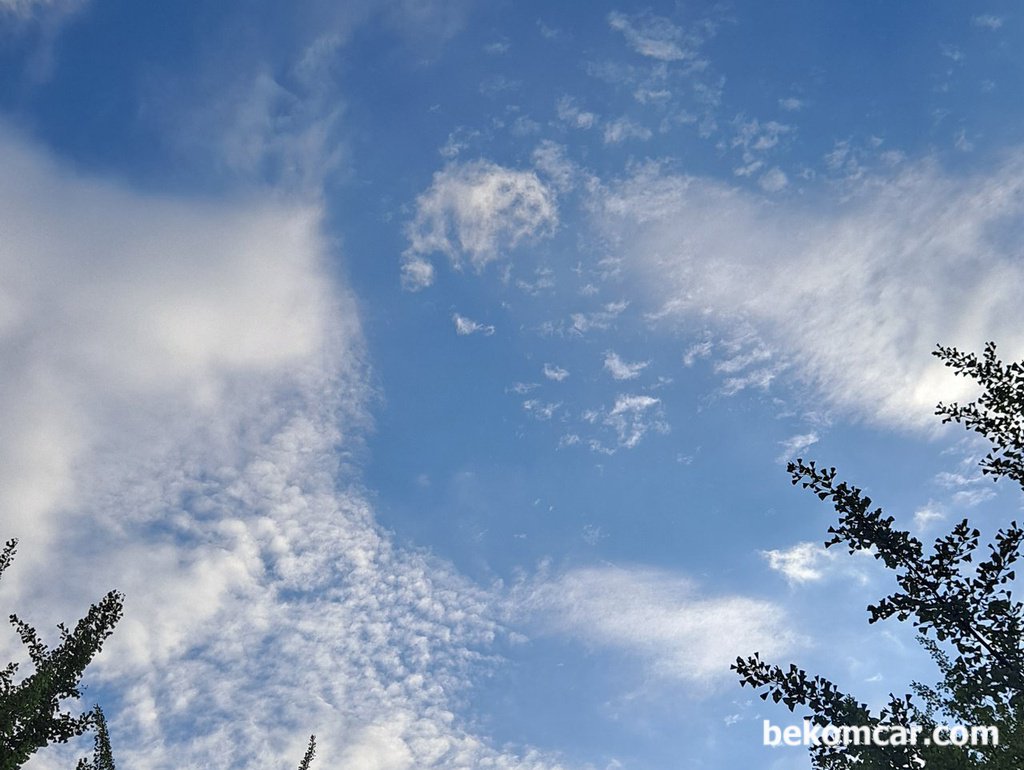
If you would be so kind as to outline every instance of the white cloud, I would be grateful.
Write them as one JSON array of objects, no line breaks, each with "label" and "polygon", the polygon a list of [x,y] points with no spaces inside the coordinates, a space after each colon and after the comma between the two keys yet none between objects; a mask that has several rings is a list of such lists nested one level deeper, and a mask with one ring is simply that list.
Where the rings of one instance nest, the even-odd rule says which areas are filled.
[{"label": "white cloud", "polygon": [[7,12],[23,18],[29,17],[35,12],[52,8],[77,5],[81,5],[83,2],[68,2],[68,0],[0,0],[0,12]]},{"label": "white cloud", "polygon": [[951,60],[956,64],[960,64],[965,60],[965,55],[961,49],[953,44],[940,44],[940,49],[943,56]]},{"label": "white cloud", "polygon": [[[19,608],[41,630],[72,617],[114,585],[127,593],[126,615],[86,678],[121,703],[109,711],[121,763],[146,770],[206,766],[286,765],[298,760],[309,732],[317,732],[323,761],[378,768],[489,766],[528,769],[557,766],[529,751],[523,760],[466,731],[452,707],[490,642],[502,633],[490,597],[439,560],[397,547],[376,523],[347,459],[360,448],[369,398],[354,300],[330,278],[317,205],[285,205],[277,198],[194,202],[136,193],[116,183],[74,176],[2,129],[0,135],[0,224],[1,231],[0,418],[6,434],[0,457],[0,500],[7,536],[21,536],[21,555],[0,586],[0,605]],[[83,746],[56,748],[32,760],[36,770],[66,767]],[[7,655],[14,640],[0,634],[0,654]]]},{"label": "white cloud", "polygon": [[783,449],[783,451],[778,458],[779,462],[784,462],[793,459],[798,456],[811,446],[819,441],[819,437],[816,432],[812,431],[808,433],[795,435],[780,443]]},{"label": "white cloud", "polygon": [[640,374],[649,364],[649,362],[640,362],[630,363],[623,360],[618,354],[613,351],[608,351],[605,355],[603,366],[611,375],[615,380],[629,380],[636,379]]},{"label": "white cloud", "polygon": [[403,288],[410,291],[416,291],[430,286],[434,283],[435,269],[432,263],[420,256],[409,255],[403,259],[401,267],[401,283]]},{"label": "white cloud", "polygon": [[972,17],[972,22],[975,26],[995,31],[1003,26],[1003,18],[990,14],[983,14]]},{"label": "white cloud", "polygon": [[693,366],[697,360],[708,357],[712,353],[713,346],[711,341],[706,340],[699,343],[695,343],[687,348],[683,356],[683,364],[688,367]]},{"label": "white cloud", "polygon": [[470,148],[481,136],[480,131],[467,129],[464,127],[458,127],[450,132],[445,143],[438,151],[441,156],[449,160],[456,158],[462,153]]},{"label": "white cloud", "polygon": [[603,135],[603,139],[606,144],[616,144],[626,140],[633,139],[644,141],[651,138],[652,132],[647,128],[623,117],[610,122],[605,125]]},{"label": "white cloud", "polygon": [[560,403],[543,402],[537,399],[531,399],[523,402],[523,409],[529,414],[539,421],[547,421],[552,419],[561,405]]},{"label": "white cloud", "polygon": [[751,387],[766,391],[775,379],[787,366],[787,362],[779,358],[775,350],[768,346],[751,327],[742,325],[731,337],[720,342],[720,346],[727,356],[715,362],[713,368],[716,373],[727,375],[722,381],[721,394],[728,396],[733,396]]},{"label": "white cloud", "polygon": [[778,375],[778,370],[768,367],[753,370],[740,376],[725,379],[722,386],[722,394],[729,396],[733,396],[749,388],[753,388],[766,391]]},{"label": "white cloud", "polygon": [[559,220],[554,195],[533,171],[517,171],[483,161],[463,164],[453,164],[435,174],[431,188],[417,198],[415,218],[405,227],[409,245],[403,256],[403,278],[408,288],[422,288],[432,282],[433,270],[425,258],[436,253],[445,254],[456,269],[461,269],[467,262],[478,271],[526,239],[546,236],[552,233]]},{"label": "white cloud", "polygon": [[[645,280],[649,297],[660,308],[655,317],[729,330],[752,325],[801,381],[812,385],[840,409],[880,424],[932,427],[934,403],[964,396],[971,388],[953,377],[929,353],[937,342],[978,350],[988,338],[1001,342],[1003,356],[1013,359],[1024,355],[1024,309],[1016,299],[1024,289],[1024,267],[1016,257],[1024,200],[1024,157],[1017,153],[984,176],[950,176],[928,162],[903,167],[887,177],[865,176],[846,200],[817,201],[813,208],[799,202],[770,205],[730,186],[704,178],[668,175],[652,164],[601,191],[595,224],[625,257],[628,268]],[[769,383],[779,369],[766,369],[755,380]]]},{"label": "white cloud", "polygon": [[663,433],[668,431],[668,426],[655,408],[661,404],[660,399],[644,395],[620,395],[612,408],[603,418],[603,423],[616,431],[619,446],[629,449],[635,448],[650,429]]},{"label": "white cloud", "polygon": [[754,365],[762,364],[771,360],[773,356],[773,351],[753,334],[749,332],[738,335],[727,343],[727,350],[729,357],[716,362],[714,366],[715,372],[726,374],[737,374]]},{"label": "white cloud", "polygon": [[708,597],[701,594],[691,581],[668,572],[650,569],[607,567],[576,569],[536,586],[524,600],[523,605],[537,615],[544,629],[580,640],[583,644],[625,651],[646,663],[661,678],[709,687],[730,678],[729,666],[737,656],[759,652],[768,659],[786,655],[801,643],[782,609],[771,602],[734,595]]},{"label": "white cloud", "polygon": [[549,140],[543,140],[533,152],[532,159],[536,170],[544,177],[549,180],[549,184],[561,194],[572,189],[579,174],[579,170],[575,164],[569,160],[563,146]]},{"label": "white cloud", "polygon": [[787,97],[778,100],[778,103],[781,109],[792,112],[798,111],[802,109],[805,103],[800,99],[795,97]]},{"label": "white cloud", "polygon": [[534,268],[533,275],[533,280],[517,279],[515,282],[516,287],[529,294],[536,296],[543,292],[547,292],[555,288],[556,284],[554,277],[554,271],[546,267]]},{"label": "white cloud", "polygon": [[862,585],[867,585],[871,579],[869,562],[874,566],[874,560],[869,550],[858,551],[851,555],[832,549],[826,549],[822,543],[803,541],[785,549],[777,549],[759,552],[770,568],[782,574],[792,586],[840,577],[847,580],[853,580]]},{"label": "white cloud", "polygon": [[967,507],[974,507],[982,503],[995,497],[995,491],[989,488],[981,489],[976,488],[972,489],[960,490],[953,495],[953,503],[958,506]]},{"label": "white cloud", "polygon": [[580,444],[582,440],[578,434],[572,433],[562,435],[559,441],[558,446],[559,449]]},{"label": "white cloud", "polygon": [[835,557],[833,553],[825,549],[822,544],[811,542],[800,542],[785,550],[775,550],[761,551],[762,555],[768,562],[770,568],[780,572],[792,583],[801,583],[817,581],[824,577],[826,569]]},{"label": "white cloud", "polygon": [[[267,14],[253,14],[240,3],[227,7],[201,31],[204,51],[194,67],[168,69],[147,78],[142,119],[163,135],[163,141],[179,150],[175,161],[188,164],[197,177],[210,174],[222,184],[225,176],[232,180],[318,194],[325,179],[342,168],[350,146],[340,126],[347,102],[333,68],[360,28],[368,24],[390,28],[414,51],[431,58],[462,25],[470,8],[470,0],[371,0],[367,2],[312,2],[290,5],[287,25]],[[219,42],[243,28],[252,32],[247,46],[224,46]]]},{"label": "white cloud", "polygon": [[960,129],[957,133],[954,142],[954,146],[959,150],[963,152],[969,152],[973,151],[975,146],[974,143],[967,138],[966,129]]},{"label": "white cloud", "polygon": [[640,87],[633,92],[634,99],[642,104],[660,104],[667,103],[672,97],[672,91],[665,89],[655,89]]},{"label": "white cloud", "polygon": [[[735,170],[737,176],[749,176],[761,170],[765,164],[765,157],[778,146],[783,138],[793,132],[793,127],[776,121],[762,122],[756,119],[745,121],[739,118],[734,121],[735,133],[730,146],[740,151],[743,165]],[[786,175],[779,168],[773,168],[764,174],[760,180],[761,187],[769,191],[777,191],[785,187],[788,182]]]},{"label": "white cloud", "polygon": [[[651,396],[638,394],[620,394],[611,406],[584,410],[580,416],[582,433],[589,425],[595,432],[585,443],[592,451],[610,456],[621,449],[635,449],[650,431],[666,434],[671,430],[664,416],[660,400]],[[584,441],[577,433],[573,433],[571,441],[565,436],[560,446],[580,444]]]},{"label": "white cloud", "polygon": [[[325,179],[338,169],[344,156],[344,145],[337,131],[343,111],[343,101],[333,90],[327,73],[343,41],[340,35],[323,35],[311,43],[299,62],[291,65],[288,79],[276,74],[264,62],[254,67],[255,73],[229,78],[220,72],[210,76],[212,81],[225,80],[204,88],[216,95],[207,102],[198,101],[192,83],[181,87],[186,93],[183,105],[167,105],[158,112],[169,125],[161,126],[169,135],[168,141],[183,146],[183,154],[204,159],[208,166],[231,177],[316,194]],[[174,90],[165,84],[158,99],[170,99]]]},{"label": "white cloud", "polygon": [[22,50],[27,54],[23,60],[21,73],[30,84],[39,84],[48,80],[53,73],[56,62],[57,43],[65,27],[91,5],[90,0],[0,0],[0,28],[5,37],[17,37],[29,44]]},{"label": "white cloud", "polygon": [[68,476],[89,443],[98,439],[94,411],[150,393],[198,410],[219,410],[231,380],[298,364],[326,344],[330,298],[317,272],[323,249],[318,231],[319,211],[314,207],[290,207],[269,202],[203,207],[143,198],[106,183],[70,178],[0,128],[0,159],[10,173],[0,191],[4,238],[0,247],[5,311],[0,319],[0,342],[6,349],[0,387],[7,431],[0,465],[11,475],[0,484],[0,508],[10,512],[10,527],[40,532],[56,507],[74,499]]},{"label": "white cloud", "polygon": [[609,328],[612,324],[629,306],[628,301],[621,300],[607,303],[600,309],[595,311],[574,313],[570,315],[570,325],[567,332],[574,335],[582,335],[592,330],[604,330]]},{"label": "white cloud", "polygon": [[996,496],[993,488],[993,478],[985,476],[973,468],[969,476],[962,473],[940,472],[935,477],[935,482],[946,489],[953,491],[952,500],[955,505],[962,507],[974,507]]},{"label": "white cloud", "polygon": [[641,55],[663,61],[676,61],[694,58],[695,41],[684,34],[683,30],[666,18],[647,13],[630,16],[619,12],[611,12],[608,18],[608,23],[612,29],[622,33],[630,47]]},{"label": "white cloud", "polygon": [[452,318],[457,334],[461,336],[465,336],[478,333],[489,337],[495,333],[495,327],[492,325],[485,325],[478,322],[465,316],[455,313]]},{"label": "white cloud", "polygon": [[774,167],[763,174],[758,181],[759,186],[767,192],[778,192],[784,189],[788,186],[788,177],[779,167]]},{"label": "white cloud", "polygon": [[946,489],[956,489],[968,486],[981,484],[987,481],[991,484],[991,479],[986,477],[979,472],[975,471],[968,475],[960,473],[950,472],[945,471],[936,474],[934,480],[938,485]]},{"label": "white cloud", "polygon": [[556,104],[556,113],[559,119],[571,127],[584,130],[587,130],[593,127],[597,121],[597,115],[591,112],[581,109],[574,98],[567,96],[562,96]]},{"label": "white cloud", "polygon": [[[467,0],[392,0],[383,3],[370,5],[342,3],[318,4],[336,15],[359,13],[364,7],[383,12],[385,21],[415,47],[430,51],[449,40],[463,28],[473,8],[472,3]],[[354,6],[354,10],[349,10],[349,6]]]},{"label": "white cloud", "polygon": [[930,501],[927,505],[915,511],[913,520],[915,528],[920,532],[930,529],[933,523],[944,521],[947,517],[945,512],[937,505]]},{"label": "white cloud", "polygon": [[559,382],[563,381],[570,376],[569,371],[556,365],[545,363],[543,367],[543,374],[547,379]]}]

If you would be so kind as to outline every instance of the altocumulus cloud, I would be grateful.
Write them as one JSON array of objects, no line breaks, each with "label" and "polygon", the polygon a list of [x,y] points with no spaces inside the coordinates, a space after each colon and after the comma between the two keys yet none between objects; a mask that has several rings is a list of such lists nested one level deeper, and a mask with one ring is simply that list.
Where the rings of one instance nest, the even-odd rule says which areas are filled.
[{"label": "altocumulus cloud", "polygon": [[[515,757],[460,727],[449,700],[467,684],[500,629],[491,597],[440,562],[396,547],[378,527],[350,467],[369,419],[359,326],[350,295],[327,278],[317,207],[248,199],[242,203],[198,203],[144,196],[113,183],[76,176],[5,130],[0,132],[0,162],[8,172],[0,182],[0,309],[0,420],[6,427],[0,483],[7,535],[22,537],[22,557],[0,588],[2,606],[18,606],[40,629],[69,618],[114,585],[128,594],[127,615],[90,673],[90,697],[109,704],[120,762],[138,768],[286,766],[300,756],[304,737],[315,730],[331,765],[390,770],[425,767],[546,768],[558,766],[530,751]],[[75,752],[57,750],[38,755],[34,768],[67,767]],[[0,654],[13,654],[16,639],[0,635]]]}]

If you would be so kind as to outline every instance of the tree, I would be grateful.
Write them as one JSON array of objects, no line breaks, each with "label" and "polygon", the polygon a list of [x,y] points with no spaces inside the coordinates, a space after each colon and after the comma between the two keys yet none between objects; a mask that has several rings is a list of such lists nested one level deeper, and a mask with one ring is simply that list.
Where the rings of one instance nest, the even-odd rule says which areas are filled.
[{"label": "tree", "polygon": [[306,753],[300,763],[298,770],[309,770],[310,766],[315,755],[315,750],[316,744],[315,739],[315,735],[311,735],[309,741]]},{"label": "tree", "polygon": [[[812,763],[819,768],[975,768],[1024,768],[1024,744],[1021,740],[1024,717],[1024,605],[1012,599],[1013,570],[1024,543],[1024,530],[1014,521],[997,533],[985,557],[974,564],[981,534],[964,519],[927,551],[919,540],[900,528],[858,488],[838,479],[836,470],[798,459],[787,467],[792,481],[832,504],[839,515],[838,525],[830,527],[826,547],[843,544],[850,553],[867,549],[893,573],[898,589],[868,608],[870,624],[890,617],[913,622],[943,677],[937,686],[911,685],[920,703],[910,695],[890,695],[889,703],[877,714],[822,676],[811,676],[794,665],[784,668],[761,661],[757,654],[737,660],[733,667],[742,684],[761,689],[760,697],[784,703],[792,712],[799,706],[808,709],[817,725],[859,726],[919,724],[927,730],[946,717],[970,724],[1002,726],[999,747],[877,746],[813,746]],[[993,446],[980,463],[983,474],[1015,481],[1024,489],[1024,362],[1006,365],[997,359],[995,343],[988,343],[982,357],[941,346],[933,353],[958,375],[972,378],[982,387],[982,396],[968,404],[939,404],[935,410],[944,423],[957,422],[987,438]]]},{"label": "tree", "polygon": [[[104,713],[98,705],[95,709],[96,719],[96,733],[94,737],[94,749],[92,761],[85,758],[81,759],[77,765],[75,770],[116,770],[105,720]],[[315,756],[315,735],[311,735],[305,754],[299,765],[298,770],[310,770],[311,763]]]},{"label": "tree", "polygon": [[[98,705],[79,715],[61,711],[61,701],[81,698],[79,683],[85,669],[110,635],[123,613],[123,594],[112,590],[90,609],[71,632],[63,624],[59,625],[61,644],[52,651],[40,640],[37,631],[13,613],[9,619],[26,647],[35,671],[19,683],[13,681],[20,665],[12,662],[0,671],[0,770],[17,770],[39,749],[54,743],[64,743],[91,730],[95,730],[93,757],[79,760],[75,770],[116,770],[104,712]],[[0,552],[0,578],[11,563],[17,548],[17,540],[11,539]],[[298,770],[309,770],[315,755],[315,736],[310,736],[307,749]]]},{"label": "tree", "polygon": [[964,681],[955,674],[953,663],[949,655],[932,639],[918,635],[918,641],[929,653],[942,674],[942,679],[932,687],[914,681],[910,687],[923,703],[924,716],[919,722],[972,725],[997,725],[1000,733],[998,745],[975,748],[976,762],[973,766],[1003,770],[1016,770],[1022,766],[1021,748],[1024,744],[1024,710],[1019,702],[1002,700],[988,701],[973,682]]},{"label": "tree", "polygon": [[[85,669],[99,651],[121,617],[123,610],[123,597],[118,591],[111,591],[93,606],[71,631],[60,623],[60,644],[51,651],[40,639],[35,629],[14,614],[10,615],[10,621],[27,649],[35,671],[18,683],[14,680],[19,668],[18,663],[9,663],[0,673],[0,770],[14,770],[22,765],[39,749],[49,744],[66,742],[97,726],[105,727],[102,712],[95,708],[77,715],[61,710],[61,701],[81,698],[79,683]],[[0,576],[8,568],[16,552],[17,540],[9,540],[0,553]]]},{"label": "tree", "polygon": [[116,770],[104,713],[100,707],[96,706],[94,710],[95,718],[95,729],[93,757],[91,761],[85,758],[81,759],[76,766],[76,770]]}]

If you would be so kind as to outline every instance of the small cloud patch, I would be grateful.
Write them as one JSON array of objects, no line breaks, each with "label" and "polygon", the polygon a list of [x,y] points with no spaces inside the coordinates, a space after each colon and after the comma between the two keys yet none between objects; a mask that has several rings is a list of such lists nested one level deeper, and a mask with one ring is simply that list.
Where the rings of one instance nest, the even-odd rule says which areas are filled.
[{"label": "small cloud patch", "polygon": [[495,327],[492,325],[485,325],[465,316],[455,313],[452,318],[457,334],[461,336],[466,336],[474,334],[481,334],[485,336],[492,336],[495,332]]},{"label": "small cloud patch", "polygon": [[608,371],[614,379],[620,381],[636,379],[640,374],[649,364],[648,361],[631,363],[624,360],[614,351],[609,351],[605,354],[604,365],[604,369]]}]

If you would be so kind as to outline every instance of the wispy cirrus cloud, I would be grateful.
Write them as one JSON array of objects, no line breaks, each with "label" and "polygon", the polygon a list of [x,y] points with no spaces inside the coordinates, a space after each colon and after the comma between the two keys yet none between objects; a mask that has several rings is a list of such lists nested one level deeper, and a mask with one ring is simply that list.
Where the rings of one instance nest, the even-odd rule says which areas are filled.
[{"label": "wispy cirrus cloud", "polygon": [[[175,150],[174,163],[189,164],[190,173],[249,187],[254,183],[310,197],[317,196],[326,180],[344,173],[348,145],[342,123],[348,102],[337,76],[337,62],[358,31],[372,25],[385,27],[410,48],[429,58],[460,31],[472,6],[470,0],[376,0],[341,3],[313,0],[289,7],[288,24],[273,14],[253,14],[251,5],[227,1],[205,31],[210,40],[223,40],[247,29],[247,45],[207,45],[188,66],[151,72],[143,80],[141,99],[147,107],[139,116]],[[40,3],[69,4],[78,0],[36,0]],[[19,4],[30,0],[5,0]]]},{"label": "wispy cirrus cloud", "polygon": [[625,300],[619,300],[606,303],[594,310],[571,313],[567,322],[549,322],[541,328],[542,333],[575,336],[583,336],[594,331],[603,331],[609,329],[629,306],[629,302]]},{"label": "wispy cirrus cloud", "polygon": [[[1024,353],[1024,314],[1015,298],[1024,286],[1024,268],[1012,257],[1024,186],[1024,161],[1016,152],[997,168],[967,177],[948,173],[927,161],[884,175],[863,178],[852,195],[848,186],[826,209],[793,202],[780,206],[721,182],[664,172],[651,164],[600,190],[597,228],[621,248],[627,268],[646,280],[649,300],[659,305],[655,318],[716,324],[722,331],[754,327],[797,381],[810,384],[834,406],[869,421],[906,427],[932,426],[934,403],[964,395],[967,385],[954,379],[928,354],[937,342],[978,350],[988,337],[1003,343],[1005,356],[1015,358]],[[755,384],[766,388],[782,370],[773,364]]]},{"label": "wispy cirrus cloud", "polygon": [[799,456],[809,448],[819,441],[819,434],[815,431],[811,431],[806,433],[793,435],[780,443],[782,451],[776,459],[780,462],[787,462]]}]

